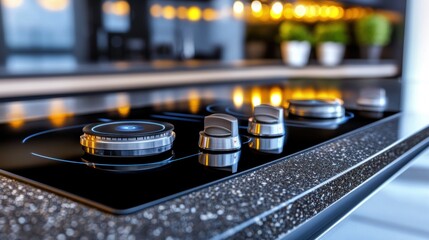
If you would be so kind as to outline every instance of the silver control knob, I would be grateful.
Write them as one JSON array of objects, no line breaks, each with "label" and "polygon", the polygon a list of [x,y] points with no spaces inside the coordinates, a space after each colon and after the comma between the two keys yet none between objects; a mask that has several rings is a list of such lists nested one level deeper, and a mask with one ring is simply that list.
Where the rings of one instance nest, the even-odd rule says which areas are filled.
[{"label": "silver control knob", "polygon": [[367,89],[362,89],[359,94],[359,98],[357,100],[357,104],[359,109],[361,110],[379,112],[384,111],[386,107],[387,103],[386,91],[382,88],[365,88]]},{"label": "silver control knob", "polygon": [[254,107],[254,112],[253,116],[249,118],[248,131],[251,134],[257,136],[268,137],[281,136],[285,134],[285,131],[283,117],[283,108],[276,107],[265,104]]},{"label": "silver control knob", "polygon": [[241,148],[241,144],[239,135],[238,130],[238,120],[234,117],[230,115],[224,114],[214,114],[207,116],[204,120],[204,131],[200,131],[199,136],[199,146],[201,149],[213,151],[227,151],[236,150]]}]

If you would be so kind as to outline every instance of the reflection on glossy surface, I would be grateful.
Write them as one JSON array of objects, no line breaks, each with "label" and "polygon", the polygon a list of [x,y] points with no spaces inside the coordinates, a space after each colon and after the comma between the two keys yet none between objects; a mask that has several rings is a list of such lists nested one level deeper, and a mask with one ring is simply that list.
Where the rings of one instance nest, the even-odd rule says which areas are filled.
[{"label": "reflection on glossy surface", "polygon": [[118,93],[117,96],[117,103],[116,101],[117,110],[120,116],[125,117],[129,114],[131,106],[130,107],[130,102],[129,95],[126,93]]},{"label": "reflection on glossy surface", "polygon": [[260,105],[262,102],[261,90],[258,88],[253,88],[251,91],[251,102],[253,107]]},{"label": "reflection on glossy surface", "polygon": [[199,93],[195,90],[191,90],[191,92],[189,94],[189,102],[188,100],[189,108],[190,112],[195,114],[196,113],[199,111],[200,105],[200,98]]},{"label": "reflection on glossy surface", "polygon": [[250,148],[261,152],[273,154],[278,154],[282,152],[283,152],[283,148],[285,139],[285,135],[280,137],[269,138],[257,137],[252,137],[249,143]]},{"label": "reflection on glossy surface", "polygon": [[122,172],[129,172],[142,171],[149,170],[162,167],[170,163],[174,156],[173,150],[165,153],[155,156],[150,157],[150,162],[147,162],[149,158],[143,158],[145,157],[130,159],[131,158],[125,159],[99,157],[87,154],[84,154],[80,159],[89,167],[105,171]]},{"label": "reflection on glossy surface", "polygon": [[9,104],[6,118],[7,118],[10,126],[15,129],[22,127],[25,122],[25,110],[23,104],[19,102],[13,102]]},{"label": "reflection on glossy surface", "polygon": [[53,126],[58,127],[62,126],[65,124],[66,120],[68,117],[73,116],[73,113],[69,112],[65,104],[64,100],[60,99],[52,99],[50,103],[49,117],[48,117]]},{"label": "reflection on glossy surface", "polygon": [[237,108],[241,108],[244,102],[244,96],[243,89],[240,87],[239,87],[234,88],[232,95],[233,93],[232,99],[235,107]]},{"label": "reflection on glossy surface", "polygon": [[276,106],[280,106],[282,102],[282,92],[280,88],[279,87],[275,87],[270,90],[270,101],[271,105]]},{"label": "reflection on glossy surface", "polygon": [[198,159],[199,163],[203,165],[208,167],[212,167],[216,168],[220,170],[225,170],[234,173],[237,171],[238,164],[240,157],[241,151],[235,151],[237,152],[227,153],[215,153],[217,154],[206,152],[202,152]]}]

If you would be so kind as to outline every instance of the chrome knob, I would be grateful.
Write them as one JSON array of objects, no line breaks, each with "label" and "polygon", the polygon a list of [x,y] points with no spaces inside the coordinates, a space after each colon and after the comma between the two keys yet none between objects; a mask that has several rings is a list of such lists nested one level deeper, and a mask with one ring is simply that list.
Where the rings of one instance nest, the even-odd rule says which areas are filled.
[{"label": "chrome knob", "polygon": [[213,114],[208,116],[204,120],[204,131],[200,131],[199,146],[201,149],[213,151],[227,151],[236,150],[241,148],[241,144],[239,135],[238,130],[238,120],[234,117],[230,115],[224,114]]},{"label": "chrome knob", "polygon": [[358,100],[357,101],[358,108],[361,110],[379,112],[384,111],[386,107],[387,103],[386,91],[382,88],[365,88],[360,91]]},{"label": "chrome knob", "polygon": [[248,129],[248,133],[257,136],[269,137],[280,136],[284,135],[285,131],[283,117],[283,109],[278,107],[271,106],[271,105],[264,104],[255,107],[253,116],[249,118]]}]

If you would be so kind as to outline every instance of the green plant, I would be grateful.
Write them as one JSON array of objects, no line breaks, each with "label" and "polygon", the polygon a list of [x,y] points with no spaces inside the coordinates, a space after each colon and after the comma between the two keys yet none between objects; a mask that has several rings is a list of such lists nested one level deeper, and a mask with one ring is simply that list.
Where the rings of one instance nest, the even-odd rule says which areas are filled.
[{"label": "green plant", "polygon": [[304,25],[299,23],[289,22],[290,21],[286,22],[286,21],[282,23],[281,23],[279,27],[279,37],[281,41],[307,41],[311,42],[312,40],[312,35],[308,28]]},{"label": "green plant", "polygon": [[330,42],[334,42],[338,43],[347,44],[349,40],[349,38],[346,24],[343,22],[333,22],[331,23],[318,23],[315,27],[314,36],[315,34],[315,39],[316,43]]},{"label": "green plant", "polygon": [[372,14],[358,20],[355,25],[355,32],[357,39],[357,44],[365,46],[373,45],[380,46],[384,46],[388,44],[390,40],[391,30],[391,25],[388,19],[384,16],[380,14]]}]

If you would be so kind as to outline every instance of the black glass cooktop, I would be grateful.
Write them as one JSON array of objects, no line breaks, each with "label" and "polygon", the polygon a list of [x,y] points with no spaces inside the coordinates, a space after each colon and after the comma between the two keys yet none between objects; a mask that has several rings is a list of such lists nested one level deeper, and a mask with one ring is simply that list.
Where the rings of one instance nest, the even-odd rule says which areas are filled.
[{"label": "black glass cooktop", "polygon": [[[206,186],[235,176],[273,162],[341,135],[393,114],[389,113],[368,116],[356,111],[346,111],[344,118],[323,120],[314,118],[285,117],[286,135],[270,138],[259,138],[249,135],[246,130],[251,110],[250,106],[235,107],[230,102],[203,102],[190,112],[188,103],[177,103],[174,109],[160,106],[131,109],[113,110],[108,112],[64,117],[59,120],[52,116],[46,119],[25,122],[19,127],[10,123],[0,125],[2,136],[0,146],[1,155],[0,166],[2,173],[84,203],[115,214],[127,214]],[[91,123],[103,123],[110,128],[109,123],[120,120],[132,122],[124,126],[114,126],[117,131],[139,131],[142,126],[134,124],[142,120],[171,123],[174,127],[175,140],[171,146],[149,156],[135,158],[116,156],[106,157],[90,154],[81,147],[80,140],[83,127]],[[199,133],[204,128],[204,117],[214,113],[225,113],[237,117],[239,124],[239,132],[241,143],[241,150],[228,152],[204,152],[198,147]],[[228,166],[208,166],[209,159],[217,159],[224,163],[233,160]],[[149,127],[151,131],[162,131],[157,124]],[[108,127],[94,129],[100,131]]]}]

